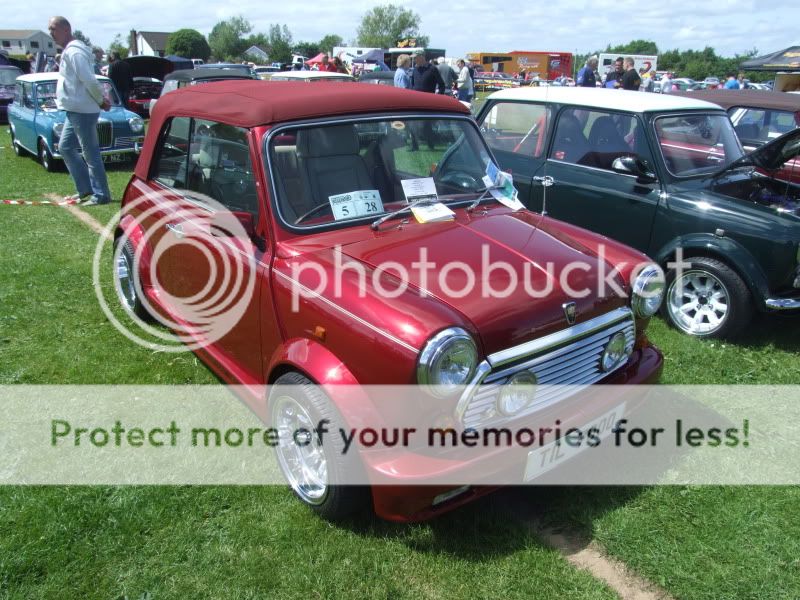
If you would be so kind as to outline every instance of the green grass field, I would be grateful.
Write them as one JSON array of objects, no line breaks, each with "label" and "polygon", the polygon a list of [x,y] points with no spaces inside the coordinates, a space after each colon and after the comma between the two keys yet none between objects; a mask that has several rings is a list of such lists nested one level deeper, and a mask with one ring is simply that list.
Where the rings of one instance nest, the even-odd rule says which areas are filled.
[{"label": "green grass field", "polygon": [[[504,490],[434,521],[415,525],[395,525],[365,517],[335,526],[310,515],[283,487],[0,487],[0,598],[259,598],[613,598],[615,593],[590,575],[576,569],[529,531],[531,518],[592,540],[679,599],[800,599],[800,490],[794,487],[529,488]],[[0,384],[151,384],[213,383],[217,380],[191,353],[167,354],[148,351],[126,340],[105,320],[92,291],[90,262],[98,237],[66,211],[55,207],[0,206]],[[693,340],[678,334],[656,318],[649,336],[666,353],[664,383],[800,383],[798,320],[788,318],[756,318],[747,337],[735,343]],[[42,199],[45,193],[73,193],[67,173],[47,174],[30,158],[16,158],[9,147],[6,127],[1,127],[0,199]],[[130,171],[120,167],[110,173],[112,193],[120,198]],[[117,209],[110,206],[85,209],[104,223]]]}]

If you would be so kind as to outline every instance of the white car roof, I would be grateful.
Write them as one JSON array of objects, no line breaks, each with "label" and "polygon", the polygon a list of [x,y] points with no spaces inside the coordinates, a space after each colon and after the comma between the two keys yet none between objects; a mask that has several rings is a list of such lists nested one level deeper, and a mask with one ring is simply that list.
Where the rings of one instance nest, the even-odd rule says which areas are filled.
[{"label": "white car roof", "polygon": [[640,113],[644,112],[695,109],[720,110],[720,107],[712,103],[681,96],[599,88],[567,87],[550,86],[544,87],[531,86],[501,90],[490,95],[488,99],[496,99],[567,104],[596,108]]},{"label": "white car roof", "polygon": [[272,76],[271,81],[278,81],[284,79],[320,79],[329,78],[334,79],[353,80],[352,76],[342,73],[337,73],[326,71],[312,71],[289,71],[276,73]]},{"label": "white car roof", "polygon": [[[59,77],[59,73],[55,72],[45,72],[43,73],[37,73],[27,74],[17,77],[18,81],[35,83],[49,81],[56,81]],[[96,74],[96,78],[101,81],[110,81],[107,77]]]}]

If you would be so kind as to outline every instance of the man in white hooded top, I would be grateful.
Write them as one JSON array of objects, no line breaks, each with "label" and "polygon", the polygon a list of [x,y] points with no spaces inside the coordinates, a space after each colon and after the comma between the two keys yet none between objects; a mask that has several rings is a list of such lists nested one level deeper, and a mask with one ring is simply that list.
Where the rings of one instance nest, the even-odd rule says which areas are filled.
[{"label": "man in white hooded top", "polygon": [[93,56],[90,48],[73,37],[70,23],[64,17],[54,16],[49,21],[48,30],[55,42],[64,48],[61,58],[56,100],[58,108],[66,112],[66,118],[59,144],[59,151],[75,184],[78,193],[69,199],[79,199],[82,205],[97,205],[110,203],[111,196],[101,156],[96,128],[100,111],[110,109],[110,101],[104,97],[102,88],[95,76],[93,68]]}]

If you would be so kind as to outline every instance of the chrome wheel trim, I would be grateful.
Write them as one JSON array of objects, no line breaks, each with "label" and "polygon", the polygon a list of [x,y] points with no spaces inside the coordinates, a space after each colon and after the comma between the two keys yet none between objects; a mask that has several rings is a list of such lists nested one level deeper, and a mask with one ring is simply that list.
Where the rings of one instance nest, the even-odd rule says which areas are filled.
[{"label": "chrome wheel trim", "polygon": [[[282,394],[273,400],[272,415],[272,424],[278,431],[279,440],[276,451],[280,467],[291,488],[305,502],[312,505],[318,505],[324,502],[328,493],[328,475],[327,460],[323,448],[314,432],[315,424],[305,407],[292,397]],[[309,432],[309,444],[301,445],[295,441],[296,431],[305,430]],[[298,441],[303,441],[303,437],[298,437]]]},{"label": "chrome wheel trim", "polygon": [[130,259],[124,249],[118,255],[116,263],[116,284],[118,295],[126,307],[131,311],[135,309],[137,294],[134,280],[133,279],[133,267]]},{"label": "chrome wheel trim", "polygon": [[681,330],[691,335],[704,336],[713,334],[725,324],[731,312],[731,298],[728,289],[718,277],[704,270],[692,269],[684,273],[671,283],[667,297],[667,308],[673,322]]},{"label": "chrome wheel trim", "polygon": [[39,155],[40,161],[43,167],[48,171],[50,167],[50,157],[46,145],[40,142],[40,148]]}]

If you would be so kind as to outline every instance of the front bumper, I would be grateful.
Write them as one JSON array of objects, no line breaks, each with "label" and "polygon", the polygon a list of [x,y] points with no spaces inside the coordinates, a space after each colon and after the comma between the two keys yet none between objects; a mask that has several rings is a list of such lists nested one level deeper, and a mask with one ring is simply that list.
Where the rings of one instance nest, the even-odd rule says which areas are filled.
[{"label": "front bumper", "polygon": [[[434,506],[434,501],[443,494],[459,488],[455,485],[443,485],[439,482],[444,472],[452,477],[462,473],[489,472],[495,464],[508,463],[497,458],[500,453],[514,452],[524,455],[519,448],[488,450],[484,456],[469,461],[446,460],[409,451],[388,458],[379,454],[373,456],[368,453],[361,454],[369,479],[382,482],[372,486],[374,510],[382,518],[394,521],[418,521],[428,519],[453,509],[496,489],[497,485],[472,486],[450,499]],[[634,352],[627,365],[602,382],[609,385],[632,385],[657,383],[663,368],[663,355],[655,346],[645,344]],[[575,425],[585,421],[587,412],[576,414]],[[590,412],[599,414],[605,411],[605,406],[592,406]],[[518,469],[521,481],[524,465],[520,464]],[[565,430],[572,424],[564,420],[563,425]],[[426,479],[432,483],[425,483]]]},{"label": "front bumper", "polygon": [[770,298],[765,300],[765,305],[767,310],[776,311],[781,311],[800,310],[800,298]]}]

